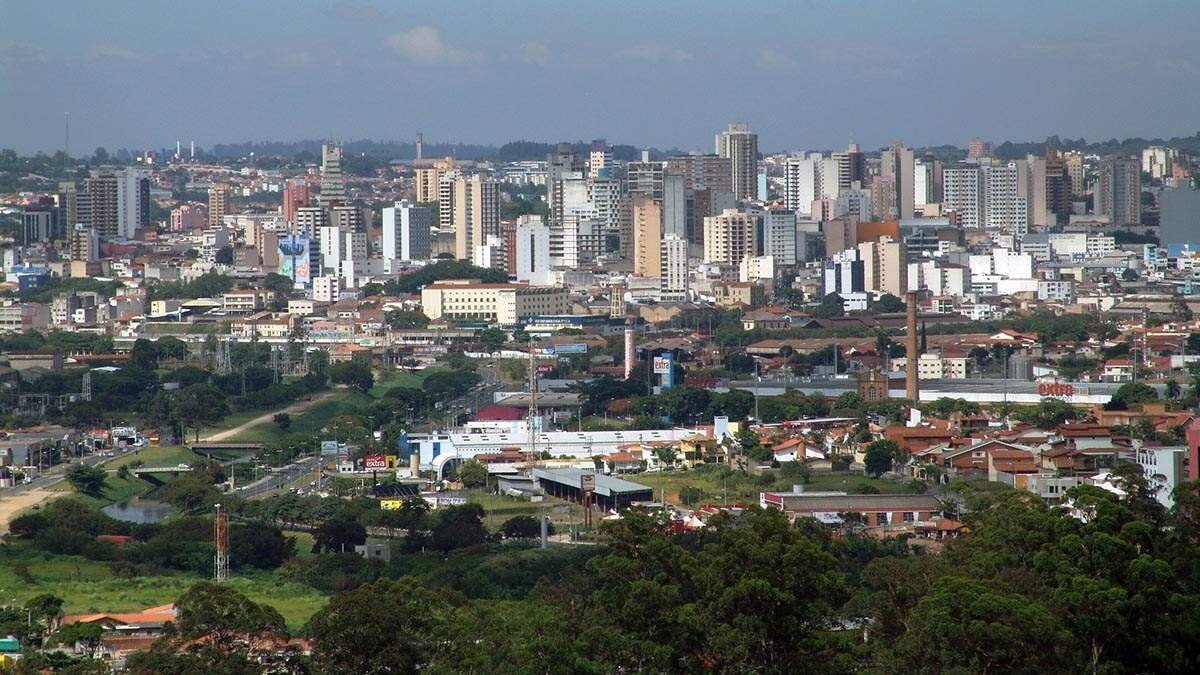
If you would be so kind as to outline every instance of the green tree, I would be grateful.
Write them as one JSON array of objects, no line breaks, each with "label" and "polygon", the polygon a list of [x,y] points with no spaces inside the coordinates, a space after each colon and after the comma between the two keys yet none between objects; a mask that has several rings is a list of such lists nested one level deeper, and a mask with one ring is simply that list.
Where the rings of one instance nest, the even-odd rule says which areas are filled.
[{"label": "green tree", "polygon": [[488,471],[486,467],[478,461],[473,459],[465,460],[458,468],[457,476],[466,488],[474,488],[486,486],[488,477]]},{"label": "green tree", "polygon": [[812,313],[815,318],[822,319],[839,318],[844,316],[844,300],[838,293],[831,293],[822,297],[818,306],[814,309]]},{"label": "green tree", "polygon": [[313,640],[313,660],[319,672],[338,673],[416,673],[424,669],[430,658],[445,646],[438,636],[450,608],[447,602],[415,580],[406,579],[399,581],[381,580],[335,596],[326,606],[311,618],[304,632]]},{"label": "green tree", "polygon": [[1110,400],[1104,407],[1108,410],[1125,410],[1139,407],[1144,403],[1158,400],[1157,391],[1152,387],[1142,382],[1131,382],[1123,385],[1114,393]]},{"label": "green tree", "polygon": [[102,469],[82,464],[76,464],[67,471],[67,478],[70,484],[77,490],[85,494],[96,496],[100,494],[105,486],[106,472]]},{"label": "green tree", "polygon": [[[519,515],[508,519],[501,525],[500,532],[506,538],[526,538],[528,539],[540,537],[541,526],[538,519],[528,515]],[[553,529],[551,525],[549,534],[553,534]]]},{"label": "green tree", "polygon": [[906,305],[900,298],[890,293],[885,293],[872,303],[872,311],[879,313],[898,313],[906,311]]},{"label": "green tree", "polygon": [[367,391],[371,389],[374,383],[374,377],[369,366],[356,360],[350,360],[331,365],[327,370],[331,381],[338,384],[343,384],[355,387],[363,391]]},{"label": "green tree", "polygon": [[908,629],[895,646],[896,665],[901,672],[924,673],[967,672],[1061,672],[1073,670],[1069,651],[1073,641],[1071,635],[1054,616],[1039,603],[1016,594],[993,590],[980,581],[955,577],[937,580],[926,595],[917,603],[908,620]]},{"label": "green tree", "polygon": [[193,428],[198,441],[200,428],[204,425],[216,423],[230,413],[226,395],[210,384],[202,383],[192,385],[179,390],[173,397],[175,411],[179,418],[184,424]]},{"label": "green tree", "polygon": [[478,337],[487,352],[493,353],[501,349],[508,342],[508,335],[501,329],[494,327],[490,327],[481,331]]},{"label": "green tree", "polygon": [[881,439],[873,442],[867,446],[864,455],[864,461],[866,472],[877,477],[886,472],[891,471],[894,465],[902,456],[901,450],[895,442]]},{"label": "green tree", "polygon": [[319,553],[324,550],[330,552],[353,552],[355,546],[366,544],[367,535],[365,527],[351,516],[347,514],[341,514],[323,522],[314,533],[313,553]]},{"label": "green tree", "polygon": [[286,432],[289,428],[291,426],[292,420],[288,413],[276,413],[273,417],[274,422],[282,431]]}]

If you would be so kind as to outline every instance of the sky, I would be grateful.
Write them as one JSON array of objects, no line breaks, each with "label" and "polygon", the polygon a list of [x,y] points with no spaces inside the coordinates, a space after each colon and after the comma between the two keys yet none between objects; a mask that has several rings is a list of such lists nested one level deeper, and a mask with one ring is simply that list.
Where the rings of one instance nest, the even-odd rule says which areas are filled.
[{"label": "sky", "polygon": [[60,150],[64,141],[64,112],[70,112],[72,155],[89,154],[96,147],[159,148],[194,139],[201,146],[230,142],[324,138],[409,140],[420,130],[427,141],[499,144],[514,140],[552,141],[605,138],[614,143],[712,151],[713,134],[731,121],[749,122],[763,151],[840,148],[852,140],[871,150],[900,140],[911,146],[965,143],[975,135],[994,140],[1042,140],[1051,135],[1092,139],[1188,136],[1200,131],[1200,50],[1194,49],[1194,32],[1200,25],[1200,2],[883,0],[877,1],[659,0],[587,2],[502,1],[305,2],[275,0],[179,2],[0,0],[0,146],[24,152]]}]

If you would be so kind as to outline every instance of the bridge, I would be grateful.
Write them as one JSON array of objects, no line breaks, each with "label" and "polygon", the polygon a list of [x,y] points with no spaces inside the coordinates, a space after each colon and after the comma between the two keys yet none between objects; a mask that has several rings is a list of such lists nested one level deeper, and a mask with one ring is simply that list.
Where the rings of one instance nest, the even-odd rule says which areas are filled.
[{"label": "bridge", "polygon": [[184,445],[195,453],[203,455],[208,455],[212,453],[256,453],[263,448],[264,444],[260,442],[205,441],[197,441],[199,442],[187,443]]}]

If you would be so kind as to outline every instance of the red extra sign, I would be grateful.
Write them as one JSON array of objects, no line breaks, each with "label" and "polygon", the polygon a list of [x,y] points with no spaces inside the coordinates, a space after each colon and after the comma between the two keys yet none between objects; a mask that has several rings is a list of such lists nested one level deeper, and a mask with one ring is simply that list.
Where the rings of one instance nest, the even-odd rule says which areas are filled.
[{"label": "red extra sign", "polygon": [[1038,395],[1041,397],[1072,397],[1074,393],[1073,385],[1060,383],[1040,383],[1037,388]]}]

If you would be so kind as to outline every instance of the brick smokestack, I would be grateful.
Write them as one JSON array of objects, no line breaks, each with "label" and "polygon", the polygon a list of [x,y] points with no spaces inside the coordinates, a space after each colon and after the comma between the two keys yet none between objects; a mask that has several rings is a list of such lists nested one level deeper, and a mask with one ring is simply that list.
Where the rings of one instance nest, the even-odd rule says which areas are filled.
[{"label": "brick smokestack", "polygon": [[918,347],[917,320],[917,292],[909,291],[906,295],[907,312],[906,331],[906,396],[914,405],[919,402]]}]

